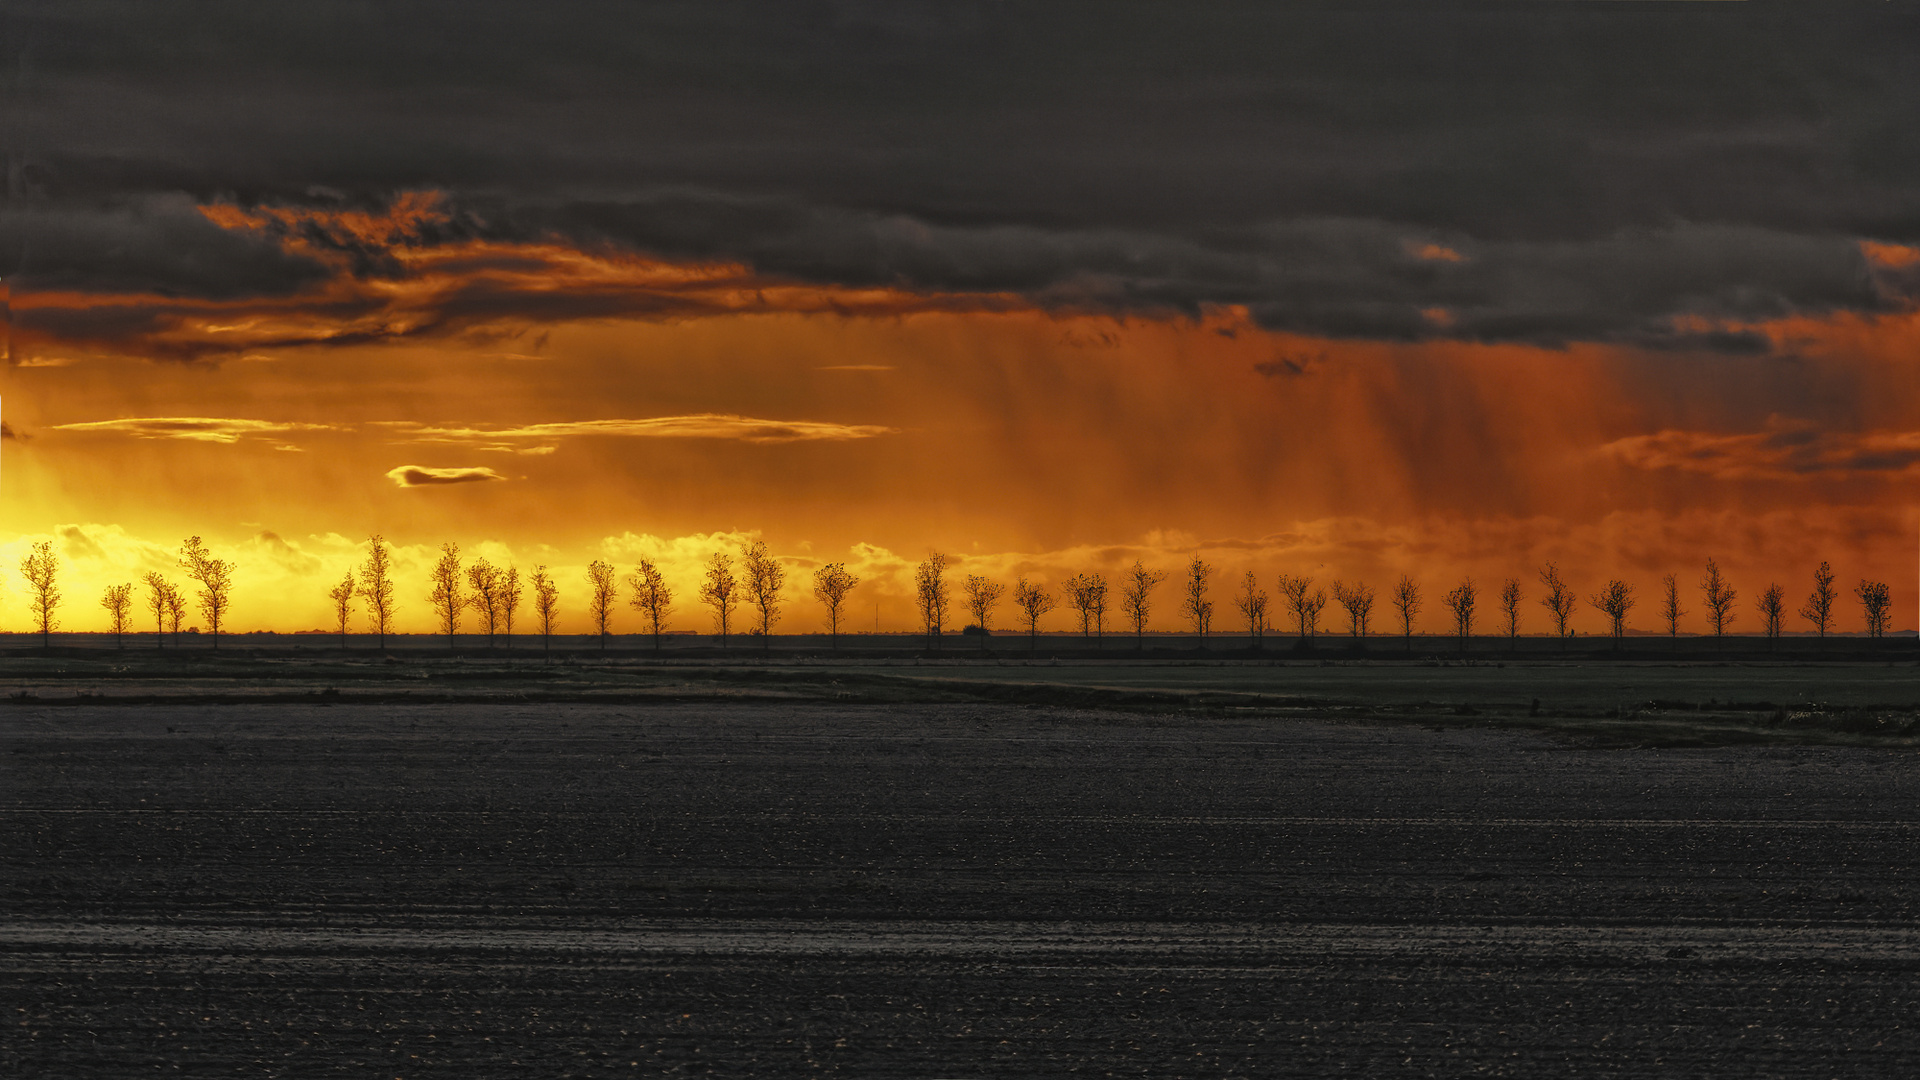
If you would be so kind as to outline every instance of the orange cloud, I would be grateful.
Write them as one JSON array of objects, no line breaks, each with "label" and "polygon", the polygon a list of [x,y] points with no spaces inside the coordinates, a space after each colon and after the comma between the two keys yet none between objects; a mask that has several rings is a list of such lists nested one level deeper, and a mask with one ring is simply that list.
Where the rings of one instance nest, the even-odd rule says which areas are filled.
[{"label": "orange cloud", "polygon": [[[733,439],[755,443],[865,439],[896,433],[897,429],[879,425],[853,425],[814,421],[781,421],[720,414],[700,414],[639,419],[611,419],[533,424],[515,427],[452,427],[406,424],[393,424],[419,441],[447,441],[560,438],[574,436],[599,436],[661,438]],[[522,452],[543,452],[537,449]]]},{"label": "orange cloud", "polygon": [[398,486],[404,488],[502,480],[507,479],[489,467],[464,467],[442,468],[411,465],[403,465],[390,470],[385,475]]},{"label": "orange cloud", "polygon": [[72,423],[55,425],[50,430],[62,431],[115,433],[143,439],[171,439],[232,444],[249,435],[277,434],[296,431],[341,430],[337,425],[230,418],[182,417],[146,417]]},{"label": "orange cloud", "polygon": [[1774,419],[1760,432],[1730,434],[1677,430],[1623,438],[1607,443],[1600,451],[1635,469],[1691,472],[1722,479],[1791,479],[1848,474],[1904,474],[1920,470],[1920,431],[1850,433],[1823,431],[1810,424]]}]

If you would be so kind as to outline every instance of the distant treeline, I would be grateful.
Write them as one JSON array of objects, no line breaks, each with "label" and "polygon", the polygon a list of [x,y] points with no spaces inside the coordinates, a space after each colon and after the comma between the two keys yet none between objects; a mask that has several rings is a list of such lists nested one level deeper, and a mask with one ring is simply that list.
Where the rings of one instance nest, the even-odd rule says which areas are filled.
[{"label": "distant treeline", "polygon": [[[430,574],[427,599],[451,647],[463,628],[510,645],[523,603],[530,599],[535,631],[549,648],[561,614],[561,590],[544,564],[523,578],[517,567],[497,567],[481,557],[464,563],[458,544],[447,543]],[[1075,573],[1055,589],[1020,578],[1010,588],[1014,615],[1030,638],[1038,638],[1040,619],[1065,604],[1086,639],[1104,639],[1110,616],[1141,645],[1158,606],[1157,590],[1169,577],[1137,560],[1111,583],[1102,572]],[[1244,630],[1256,649],[1280,617],[1306,643],[1322,634],[1321,619],[1329,604],[1338,604],[1352,639],[1374,636],[1375,589],[1366,582],[1333,580],[1322,587],[1311,576],[1280,573],[1274,582],[1278,605],[1254,570],[1246,570],[1231,593],[1234,632]],[[786,568],[760,540],[709,554],[695,600],[709,612],[723,648],[744,617],[746,632],[767,646],[788,602]],[[594,560],[585,571],[587,623],[604,648],[623,606],[633,610],[658,649],[676,598],[658,564],[643,558],[623,579],[607,561]],[[327,592],[343,646],[359,614],[363,631],[384,645],[398,607],[391,546],[378,534],[369,538],[369,555]],[[1507,638],[1520,637],[1529,596],[1520,579],[1506,578],[1495,591],[1466,578],[1439,597],[1447,631],[1463,643],[1487,627]],[[1751,601],[1764,637],[1777,640],[1795,618],[1821,638],[1839,631],[1844,598],[1829,563],[1817,566],[1804,602],[1791,609],[1785,588],[1772,582]],[[1663,576],[1656,594],[1658,616],[1667,636],[1678,637],[1687,602],[1696,593],[1712,637],[1726,636],[1739,617],[1738,594],[1711,558],[1698,582],[1684,588],[1675,573]],[[178,558],[216,648],[232,601],[234,563],[213,556],[198,536],[185,540]],[[930,648],[939,648],[955,597],[948,556],[935,552],[915,568],[913,601]],[[49,540],[36,543],[20,563],[35,627],[46,645],[57,625],[59,563]],[[1214,631],[1213,567],[1196,555],[1188,564],[1175,601],[1179,618],[1202,642]],[[810,591],[836,644],[847,616],[849,597],[860,582],[841,562],[815,569]],[[1553,562],[1534,573],[1548,632],[1563,639],[1575,635],[1569,624],[1583,601]],[[189,597],[161,573],[148,572],[141,599],[162,644],[181,633]],[[1006,583],[969,574],[956,583],[972,629],[989,633],[1009,590]],[[1386,594],[1394,633],[1411,644],[1427,600],[1421,584],[1403,573]],[[1583,602],[1606,616],[1615,644],[1626,636],[1628,616],[1638,603],[1636,585],[1612,578]],[[1879,639],[1890,629],[1891,592],[1887,583],[1862,579],[1851,591],[1867,636]],[[101,599],[117,639],[134,626],[135,584],[109,585]]]}]

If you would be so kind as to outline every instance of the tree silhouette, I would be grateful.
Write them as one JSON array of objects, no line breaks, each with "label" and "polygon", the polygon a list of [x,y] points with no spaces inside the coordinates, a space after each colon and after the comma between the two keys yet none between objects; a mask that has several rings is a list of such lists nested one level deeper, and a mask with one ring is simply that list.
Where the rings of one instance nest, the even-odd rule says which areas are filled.
[{"label": "tree silhouette", "polygon": [[500,620],[505,639],[505,648],[511,652],[514,624],[518,609],[522,601],[523,588],[517,568],[509,566],[501,578],[499,593]]},{"label": "tree silhouette", "polygon": [[1213,603],[1207,599],[1208,580],[1214,568],[1207,564],[1196,554],[1189,564],[1184,593],[1183,613],[1193,627],[1198,638],[1200,647],[1204,648],[1213,610]]},{"label": "tree silhouette", "polygon": [[1302,645],[1309,645],[1317,633],[1317,622],[1319,614],[1328,601],[1324,591],[1312,589],[1312,577],[1281,574],[1278,580],[1278,587],[1296,621],[1298,636]]},{"label": "tree silhouette", "polygon": [[1733,605],[1738,594],[1725,579],[1713,559],[1708,559],[1705,574],[1700,584],[1703,593],[1710,625],[1716,638],[1724,637],[1726,627],[1734,620]]},{"label": "tree silhouette", "polygon": [[1681,606],[1681,591],[1676,575],[1669,573],[1662,578],[1663,593],[1661,615],[1666,624],[1670,638],[1677,638],[1678,621],[1688,612]]},{"label": "tree silhouette", "polygon": [[859,583],[859,579],[847,571],[843,563],[831,563],[816,569],[814,576],[813,596],[825,607],[833,648],[837,649],[837,639],[845,613],[846,600],[852,589]]},{"label": "tree silhouette", "polygon": [[534,594],[534,608],[543,640],[543,653],[550,663],[551,638],[558,612],[559,592],[545,565],[539,563],[532,574],[531,583]]},{"label": "tree silhouette", "polygon": [[1522,587],[1518,580],[1509,578],[1503,584],[1499,598],[1500,607],[1510,645],[1510,650],[1517,649],[1517,640],[1523,596]]},{"label": "tree silhouette", "polygon": [[190,578],[199,583],[201,587],[197,595],[199,609],[208,622],[213,640],[213,648],[217,650],[222,623],[230,605],[232,562],[213,557],[198,536],[192,536],[183,544],[180,560]]},{"label": "tree silhouette", "polygon": [[1052,593],[1043,587],[1030,584],[1023,576],[1017,582],[1014,593],[1015,604],[1021,611],[1029,625],[1030,651],[1037,652],[1037,623],[1040,617],[1049,612],[1056,606],[1056,599]]},{"label": "tree silhouette", "polygon": [[1611,579],[1588,601],[1592,606],[1606,614],[1610,621],[1611,634],[1615,649],[1619,648],[1624,635],[1625,623],[1628,612],[1636,603],[1633,586],[1617,579]]},{"label": "tree silhouette", "polygon": [[110,629],[116,640],[116,649],[123,648],[123,636],[131,617],[132,605],[131,599],[133,586],[129,583],[109,586],[105,589],[101,601],[102,607],[109,613]]},{"label": "tree silhouette", "polygon": [[[1241,587],[1234,600],[1236,606],[1248,623],[1251,648],[1257,649],[1262,648],[1270,597],[1259,585],[1256,573],[1249,569],[1244,575]],[[1283,574],[1282,581],[1286,580]]]},{"label": "tree silhouette", "polygon": [[390,631],[396,608],[395,598],[396,588],[392,578],[392,559],[391,548],[380,534],[372,534],[369,539],[369,556],[358,568],[358,592],[377,638],[378,647],[384,650],[384,636]]},{"label": "tree silhouette", "polygon": [[656,654],[661,650],[662,625],[666,616],[671,613],[673,597],[661,570],[651,560],[641,559],[635,572],[627,576],[627,584],[631,593],[629,605],[641,613],[652,634]]},{"label": "tree silhouette", "polygon": [[748,601],[759,614],[758,632],[762,639],[763,651],[770,651],[771,627],[781,616],[781,590],[784,584],[785,568],[769,554],[767,545],[758,539],[743,545],[741,558],[742,584]]},{"label": "tree silhouette", "polygon": [[1411,652],[1411,636],[1416,616],[1422,609],[1423,603],[1420,586],[1409,576],[1403,573],[1394,587],[1391,598],[1400,619],[1407,650]]},{"label": "tree silhouette", "polygon": [[149,570],[142,579],[148,590],[148,608],[153,614],[156,620],[156,648],[164,648],[164,641],[166,620],[169,609],[169,597],[176,590],[159,572]]},{"label": "tree silhouette", "polygon": [[347,648],[349,627],[352,603],[357,592],[354,570],[350,567],[345,573],[344,580],[330,589],[328,595],[333,607],[337,631],[340,636],[343,649]]},{"label": "tree silhouette", "polygon": [[1135,632],[1137,649],[1144,650],[1144,629],[1150,617],[1152,606],[1152,591],[1168,577],[1165,572],[1148,570],[1137,558],[1132,567],[1126,572],[1122,585],[1122,610]]},{"label": "tree silhouette", "polygon": [[1539,578],[1547,593],[1539,601],[1548,609],[1554,625],[1556,635],[1560,640],[1564,649],[1570,636],[1569,622],[1577,605],[1577,596],[1562,578],[1555,564],[1549,561],[1539,572]]},{"label": "tree silhouette", "polygon": [[1452,614],[1461,649],[1465,650],[1471,635],[1477,596],[1476,586],[1470,578],[1463,578],[1460,584],[1445,595],[1444,602]]},{"label": "tree silhouette", "polygon": [[1814,626],[1819,638],[1823,640],[1832,626],[1834,615],[1834,606],[1839,594],[1834,586],[1835,576],[1828,562],[1823,560],[1816,569],[1814,576],[1815,584],[1806,604],[1799,611],[1799,615]]},{"label": "tree silhouette", "polygon": [[939,649],[949,601],[949,588],[943,574],[949,562],[948,557],[938,552],[934,552],[915,569],[915,598],[916,608],[928,638],[930,648]]},{"label": "tree silhouette", "polygon": [[963,581],[963,591],[966,597],[966,604],[975,624],[981,631],[981,649],[985,652],[990,630],[990,622],[994,608],[1004,596],[1005,585],[993,582],[983,575],[969,575]]},{"label": "tree silhouette", "polygon": [[31,592],[30,607],[37,627],[43,638],[43,648],[50,647],[50,631],[57,626],[56,610],[62,599],[57,584],[59,561],[53,550],[51,541],[41,541],[33,544],[28,554],[22,558],[20,566],[22,575],[27,581]]},{"label": "tree silhouette", "polygon": [[433,586],[429,598],[439,619],[442,630],[448,637],[449,648],[453,649],[466,601],[462,591],[460,550],[456,543],[443,544],[441,557],[433,569],[431,579]]},{"label": "tree silhouette", "polygon": [[1886,583],[1862,579],[1854,591],[1863,608],[1866,628],[1870,638],[1883,638],[1889,627],[1891,607],[1891,591]]},{"label": "tree silhouette", "polygon": [[1083,636],[1091,640],[1097,635],[1103,638],[1108,592],[1108,585],[1102,574],[1092,573],[1074,575],[1063,585],[1068,601],[1079,615]]},{"label": "tree silhouette", "polygon": [[707,560],[704,582],[700,594],[702,602],[713,610],[713,619],[720,635],[722,648],[726,648],[732,614],[739,604],[739,583],[732,571],[732,557],[723,551],[715,551]]},{"label": "tree silhouette", "polygon": [[1763,628],[1770,650],[1781,636],[1786,613],[1784,595],[1784,590],[1777,584],[1771,582],[1756,601],[1756,607],[1762,618]]},{"label": "tree silhouette", "polygon": [[590,587],[589,610],[590,620],[600,639],[602,650],[606,650],[610,635],[613,613],[617,603],[617,586],[614,568],[605,561],[595,559],[587,568],[586,577]]},{"label": "tree silhouette", "polygon": [[464,603],[476,612],[487,636],[489,650],[494,647],[497,628],[500,617],[500,591],[503,583],[501,572],[482,556],[466,569],[467,584],[471,592]]},{"label": "tree silhouette", "polygon": [[172,636],[174,643],[178,648],[181,630],[187,611],[186,596],[176,587],[169,586],[166,596],[168,633]]},{"label": "tree silhouette", "polygon": [[1350,635],[1356,639],[1363,639],[1368,635],[1370,618],[1375,601],[1374,589],[1362,582],[1356,582],[1350,585],[1335,580],[1332,587],[1335,599],[1347,613]]}]

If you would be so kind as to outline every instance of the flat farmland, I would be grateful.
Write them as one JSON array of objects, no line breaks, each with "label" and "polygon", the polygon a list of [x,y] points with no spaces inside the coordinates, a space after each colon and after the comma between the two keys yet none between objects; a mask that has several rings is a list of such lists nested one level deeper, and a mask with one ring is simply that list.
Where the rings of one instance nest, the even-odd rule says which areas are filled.
[{"label": "flat farmland", "polygon": [[34,1077],[166,1074],[274,1076],[1459,1076],[1907,1076],[1920,1049],[1913,1027],[1920,973],[1914,755],[1905,746],[1594,747],[1547,731],[1210,712],[1172,715],[988,702],[857,704],[759,701],[342,703],[15,704],[0,713],[0,1071]]}]

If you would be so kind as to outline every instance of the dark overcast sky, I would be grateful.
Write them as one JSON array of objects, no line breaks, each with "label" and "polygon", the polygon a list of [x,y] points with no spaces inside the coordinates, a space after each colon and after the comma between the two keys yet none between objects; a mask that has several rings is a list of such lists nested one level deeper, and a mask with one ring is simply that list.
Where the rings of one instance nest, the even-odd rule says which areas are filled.
[{"label": "dark overcast sky", "polygon": [[[1733,321],[1908,304],[1915,281],[1868,264],[1859,241],[1920,242],[1920,20],[1913,5],[1600,3],[1207,5],[883,3],[176,3],[12,0],[4,9],[8,186],[5,246],[17,287],[221,296],[298,291],[324,271],[261,238],[217,229],[193,208],[206,200],[380,206],[402,189],[440,189],[458,212],[446,233],[618,245],[671,257],[743,259],[768,274],[823,281],[1023,293],[1047,304],[1153,312],[1245,303],[1268,326],[1351,337],[1623,342],[1732,351],[1762,347],[1757,335],[1676,329],[1676,315]],[[1440,330],[1422,312],[1439,306],[1453,316]],[[364,273],[391,273],[373,252]]]}]

